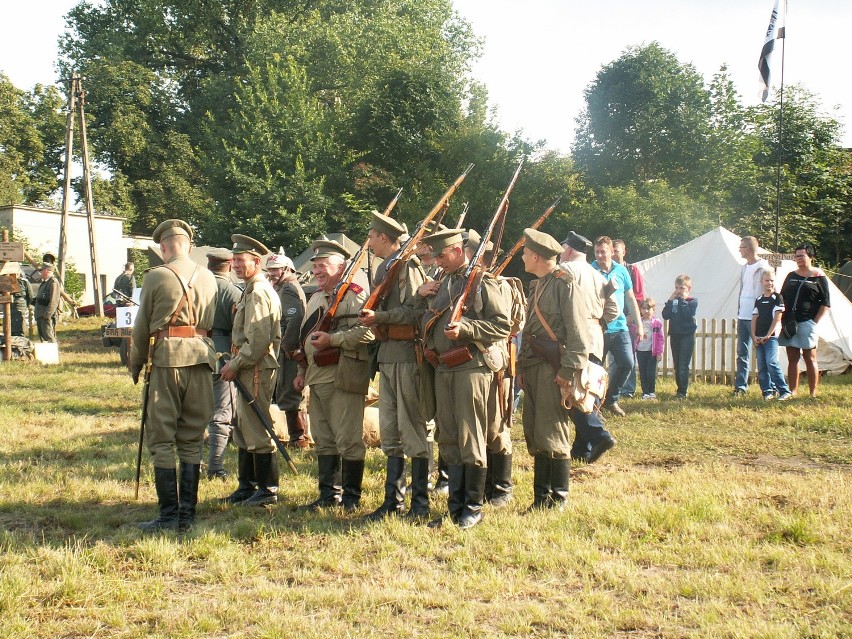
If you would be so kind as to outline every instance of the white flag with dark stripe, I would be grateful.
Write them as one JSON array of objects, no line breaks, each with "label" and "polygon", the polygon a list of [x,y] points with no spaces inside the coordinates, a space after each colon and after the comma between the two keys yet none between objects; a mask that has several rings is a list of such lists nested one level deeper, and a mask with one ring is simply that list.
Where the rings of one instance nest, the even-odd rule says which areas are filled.
[{"label": "white flag with dark stripe", "polygon": [[[775,40],[785,38],[785,32],[784,21],[786,10],[786,1],[775,0],[760,57],[758,65],[762,90],[761,98],[765,102],[768,96],[770,85],[770,69],[771,59],[775,46]],[[783,4],[780,8],[778,4]]]}]

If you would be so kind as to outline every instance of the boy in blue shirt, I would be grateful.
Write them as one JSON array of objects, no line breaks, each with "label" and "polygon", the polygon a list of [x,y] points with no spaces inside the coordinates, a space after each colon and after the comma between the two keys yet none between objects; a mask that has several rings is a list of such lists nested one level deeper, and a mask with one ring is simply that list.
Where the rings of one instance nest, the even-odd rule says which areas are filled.
[{"label": "boy in blue shirt", "polygon": [[751,326],[752,341],[756,346],[756,356],[758,367],[758,380],[765,400],[773,399],[777,390],[779,401],[785,401],[793,397],[778,362],[778,346],[776,333],[784,310],[783,298],[774,289],[774,272],[771,268],[764,271],[761,281],[764,293],[756,299]]},{"label": "boy in blue shirt", "polygon": [[689,296],[693,285],[691,279],[688,275],[682,274],[675,279],[675,290],[665,304],[662,314],[663,318],[669,321],[669,335],[677,387],[677,393],[674,399],[681,400],[686,399],[689,385],[689,369],[694,347],[697,325],[695,317],[698,303],[697,299]]}]

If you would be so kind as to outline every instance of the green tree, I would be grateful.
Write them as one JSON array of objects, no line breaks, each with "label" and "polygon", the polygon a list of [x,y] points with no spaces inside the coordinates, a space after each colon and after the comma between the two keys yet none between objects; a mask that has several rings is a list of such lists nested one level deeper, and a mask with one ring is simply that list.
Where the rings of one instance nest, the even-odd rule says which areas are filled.
[{"label": "green tree", "polygon": [[578,167],[594,185],[615,186],[664,180],[674,185],[684,185],[703,175],[705,160],[705,144],[709,135],[710,97],[702,78],[692,65],[680,63],[674,54],[654,42],[648,45],[628,48],[620,58],[602,68],[585,91],[586,106],[578,121],[577,139],[573,154]]}]

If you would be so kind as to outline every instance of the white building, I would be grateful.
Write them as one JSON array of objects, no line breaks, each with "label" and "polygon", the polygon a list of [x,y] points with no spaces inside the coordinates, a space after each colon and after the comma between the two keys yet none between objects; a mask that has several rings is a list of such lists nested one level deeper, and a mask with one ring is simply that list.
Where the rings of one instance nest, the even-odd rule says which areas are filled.
[{"label": "white building", "polygon": [[[146,250],[153,244],[150,237],[125,235],[123,229],[125,218],[99,214],[95,214],[94,237],[101,292],[103,296],[110,292],[115,278],[122,273],[125,263],[129,260],[128,251],[132,249]],[[62,211],[28,206],[0,206],[0,225],[10,229],[10,238],[18,240],[25,237],[33,259],[39,260],[43,254],[49,252],[58,255]],[[66,253],[66,265],[70,263],[84,277],[85,289],[81,303],[85,305],[94,303],[87,214],[80,212],[69,212],[66,229],[67,244]]]}]

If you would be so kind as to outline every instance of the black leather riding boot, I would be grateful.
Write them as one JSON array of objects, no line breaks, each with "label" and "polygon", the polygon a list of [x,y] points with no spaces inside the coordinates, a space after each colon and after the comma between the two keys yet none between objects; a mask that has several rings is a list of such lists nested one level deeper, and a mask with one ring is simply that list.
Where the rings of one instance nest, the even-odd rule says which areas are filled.
[{"label": "black leather riding boot", "polygon": [[513,486],[511,477],[512,469],[512,454],[493,454],[489,456],[489,470],[491,481],[491,490],[489,495],[488,488],[488,483],[486,477],[486,501],[495,507],[502,507],[508,505],[512,498],[512,490]]},{"label": "black leather riding boot", "polygon": [[377,521],[391,515],[399,515],[403,513],[405,508],[404,500],[405,494],[405,457],[388,457],[386,463],[385,494],[383,504],[377,509],[364,518],[369,521]]},{"label": "black leather riding boot", "polygon": [[257,482],[257,489],[253,495],[238,505],[244,506],[265,506],[277,503],[278,497],[279,472],[276,452],[268,453],[254,453],[254,469]]},{"label": "black leather riding boot", "polygon": [[428,517],[430,512],[428,488],[429,476],[429,458],[411,458],[411,503],[409,511],[404,515],[409,519],[424,519]]},{"label": "black leather riding boot", "polygon": [[181,462],[179,466],[179,507],[178,511],[179,519],[179,529],[182,531],[188,530],[191,526],[195,519],[198,489],[200,474],[200,464],[186,464]]},{"label": "black leather riding boot", "polygon": [[175,468],[165,468],[155,467],[155,484],[158,500],[159,513],[156,519],[146,522],[140,523],[138,527],[147,532],[156,532],[162,530],[177,530],[179,526],[179,510],[177,476]]},{"label": "black leather riding boot", "polygon": [[530,509],[538,509],[547,507],[550,503],[551,489],[551,465],[552,459],[549,453],[539,453],[534,456],[534,469],[533,488],[534,494],[533,503]]},{"label": "black leather riding boot", "polygon": [[464,506],[457,523],[460,529],[465,530],[473,527],[480,523],[483,517],[482,510],[484,499],[485,482],[487,469],[471,464],[464,464]]},{"label": "black leather riding boot", "polygon": [[551,459],[551,502],[550,507],[559,510],[563,510],[568,500],[570,469],[570,459],[565,458]]},{"label": "black leather riding boot", "polygon": [[344,510],[348,511],[356,509],[360,504],[363,476],[365,465],[365,460],[344,460],[342,462],[342,501]]},{"label": "black leather riding boot", "polygon": [[318,469],[318,481],[319,497],[314,501],[304,506],[303,508],[310,511],[314,511],[320,508],[341,506],[340,467],[340,457],[337,455],[320,455],[317,457]]},{"label": "black leather riding boot", "polygon": [[222,500],[223,503],[234,504],[240,503],[253,495],[257,489],[257,483],[255,475],[254,462],[254,455],[247,450],[242,448],[238,448],[238,488],[230,495]]}]

